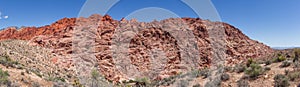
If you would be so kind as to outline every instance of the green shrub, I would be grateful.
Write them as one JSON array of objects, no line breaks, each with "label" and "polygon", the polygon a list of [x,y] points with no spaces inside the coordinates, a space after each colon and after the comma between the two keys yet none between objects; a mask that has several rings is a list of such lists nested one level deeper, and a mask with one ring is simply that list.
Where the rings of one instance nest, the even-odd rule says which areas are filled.
[{"label": "green shrub", "polygon": [[255,63],[255,61],[251,58],[249,59],[248,60],[246,64],[248,68],[251,64]]},{"label": "green shrub", "polygon": [[99,80],[100,76],[100,75],[97,69],[93,69],[91,72],[92,80],[91,87],[97,87],[101,84],[99,84],[100,78]]},{"label": "green shrub", "polygon": [[12,60],[8,55],[4,54],[3,54],[1,55],[0,56],[0,64],[2,64],[7,67],[14,67],[14,65],[20,64],[17,62]]},{"label": "green shrub", "polygon": [[255,63],[253,63],[250,65],[251,66],[246,69],[245,73],[251,77],[251,78],[255,78],[263,73],[263,70],[261,66]]},{"label": "green shrub", "polygon": [[272,62],[269,60],[268,59],[265,63],[266,66],[271,64]]},{"label": "green shrub", "polygon": [[281,62],[283,63],[279,66],[281,67],[284,68],[282,67],[287,67],[291,65],[292,64],[288,61],[283,61],[285,62]]},{"label": "green shrub", "polygon": [[281,62],[286,60],[286,57],[281,54],[278,54],[277,58],[275,58],[271,61],[276,62]]},{"label": "green shrub", "polygon": [[0,67],[0,86],[2,83],[2,85],[10,83],[9,79],[8,78],[9,75],[7,71],[3,71]]},{"label": "green shrub", "polygon": [[275,84],[274,87],[288,87],[290,85],[288,81],[289,81],[288,77],[286,77],[286,76],[281,74],[277,74],[274,78],[275,83],[274,81]]}]

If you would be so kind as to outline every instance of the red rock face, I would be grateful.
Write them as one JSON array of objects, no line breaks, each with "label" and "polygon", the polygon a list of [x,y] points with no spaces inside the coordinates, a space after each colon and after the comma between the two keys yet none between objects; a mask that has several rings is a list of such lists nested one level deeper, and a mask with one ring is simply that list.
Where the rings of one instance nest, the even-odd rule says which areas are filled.
[{"label": "red rock face", "polygon": [[45,26],[36,28],[37,27],[26,27],[19,30],[18,30],[15,28],[9,28],[4,30],[0,32],[0,38],[1,40],[8,39],[16,39],[25,40],[29,40],[36,36],[43,35],[54,35],[59,33],[63,33],[67,31],[66,27],[67,28],[71,26],[74,26],[75,24],[76,19],[74,18],[64,18],[50,25]]},{"label": "red rock face", "polygon": [[[160,79],[183,72],[185,72],[191,69],[201,69],[205,67],[210,67],[216,59],[214,59],[216,54],[224,60],[226,64],[235,64],[240,62],[249,58],[261,58],[273,52],[271,48],[257,41],[252,40],[236,28],[228,24],[219,22],[211,22],[206,20],[202,20],[198,18],[174,18],[168,19],[158,22],[157,21],[149,23],[137,22],[134,20],[128,21],[124,19],[120,21],[114,20],[109,16],[92,15],[90,18],[64,18],[50,25],[36,28],[34,27],[28,27],[20,30],[12,29],[7,29],[0,32],[0,40],[13,39],[30,40],[30,44],[53,49],[53,53],[58,55],[62,58],[54,58],[52,62],[56,62],[60,60],[76,58],[83,61],[69,60],[73,63],[80,64],[87,64],[80,68],[93,67],[95,62],[97,63],[97,67],[99,70],[108,80],[117,81],[143,76],[151,77],[151,79]],[[187,36],[184,31],[192,31],[188,34],[193,37],[181,38]],[[187,51],[186,47],[195,48],[197,51]],[[122,41],[128,44],[126,45],[118,44],[116,41]],[[219,39],[217,36],[211,36],[219,33],[222,34]],[[88,46],[92,46],[93,50],[90,52]],[[81,72],[88,73],[88,70],[84,69],[83,71],[78,71]],[[119,53],[115,53],[117,48]],[[90,53],[87,55],[83,53]],[[193,54],[199,54],[196,56]]]}]

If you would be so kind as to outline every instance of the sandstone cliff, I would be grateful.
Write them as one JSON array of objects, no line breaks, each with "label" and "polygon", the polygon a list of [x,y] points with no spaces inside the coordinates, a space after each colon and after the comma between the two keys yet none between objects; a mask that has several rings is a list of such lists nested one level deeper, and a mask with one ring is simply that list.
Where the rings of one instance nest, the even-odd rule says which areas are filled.
[{"label": "sandstone cliff", "polygon": [[52,53],[57,56],[53,59],[53,63],[67,69],[71,69],[78,75],[84,77],[85,74],[89,74],[94,68],[100,71],[107,79],[113,81],[119,81],[126,80],[138,77],[148,77],[152,79],[160,79],[164,78],[194,69],[201,69],[219,64],[229,65],[240,63],[250,58],[262,58],[273,52],[271,48],[257,41],[251,39],[245,35],[238,29],[228,24],[220,22],[213,22],[196,18],[172,18],[159,21],[155,21],[148,23],[122,19],[121,21],[115,20],[108,16],[93,15],[87,18],[64,18],[50,25],[39,27],[26,27],[19,30],[10,28],[0,31],[0,40],[15,39],[30,41],[28,44],[51,49]]}]

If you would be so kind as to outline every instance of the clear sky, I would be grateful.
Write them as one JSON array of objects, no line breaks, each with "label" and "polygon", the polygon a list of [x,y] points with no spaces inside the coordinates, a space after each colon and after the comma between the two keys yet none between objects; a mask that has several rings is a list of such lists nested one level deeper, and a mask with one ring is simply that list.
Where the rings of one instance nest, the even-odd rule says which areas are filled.
[{"label": "clear sky", "polygon": [[[290,47],[295,46],[300,47],[300,0],[212,0],[212,2],[220,16],[222,21],[230,24],[240,29],[247,35],[251,38],[257,40],[266,44],[273,47]],[[77,17],[80,11],[86,0],[0,0],[0,29],[10,26],[41,26],[50,24],[55,21],[62,18],[67,17]],[[127,16],[133,12],[140,9],[150,7],[156,7],[166,9],[176,14],[176,16],[185,17],[198,17],[194,11],[188,6],[182,2],[178,0],[121,0],[110,9],[107,14],[111,15],[115,19],[120,19]],[[152,14],[157,14],[161,12],[159,12]],[[166,18],[165,16],[160,18]]]}]

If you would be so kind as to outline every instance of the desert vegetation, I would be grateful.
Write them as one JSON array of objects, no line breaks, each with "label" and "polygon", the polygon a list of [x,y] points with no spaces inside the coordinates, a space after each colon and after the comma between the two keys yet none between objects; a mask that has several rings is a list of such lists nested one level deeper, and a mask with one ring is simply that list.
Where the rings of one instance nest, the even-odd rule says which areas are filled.
[{"label": "desert vegetation", "polygon": [[11,83],[9,79],[8,80],[9,74],[7,71],[3,71],[1,67],[0,69],[0,85],[5,85],[10,86]]}]

